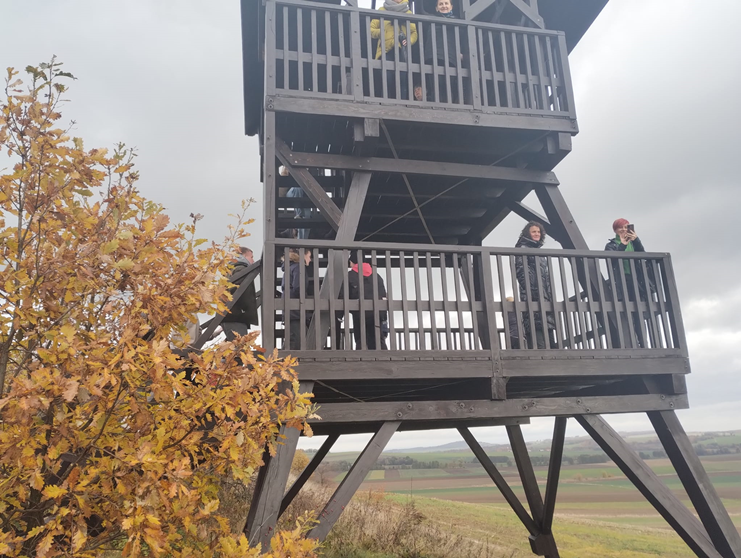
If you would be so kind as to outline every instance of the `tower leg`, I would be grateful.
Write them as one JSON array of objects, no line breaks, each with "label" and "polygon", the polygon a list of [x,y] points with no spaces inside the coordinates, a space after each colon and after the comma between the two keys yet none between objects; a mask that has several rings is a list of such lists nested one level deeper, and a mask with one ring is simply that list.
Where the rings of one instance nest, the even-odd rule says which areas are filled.
[{"label": "tower leg", "polygon": [[625,442],[616,431],[609,426],[603,418],[597,415],[577,415],[575,418],[627,477],[697,555],[704,558],[725,558],[716,549],[702,524]]},{"label": "tower leg", "polygon": [[323,541],[369,472],[390,439],[400,425],[401,421],[394,421],[384,423],[369,442],[336,490],[328,503],[319,515],[319,522],[306,536]]},{"label": "tower leg", "polygon": [[657,411],[647,413],[657,434],[702,522],[716,549],[725,558],[741,557],[741,538],[711,482],[677,416],[674,411]]},{"label": "tower leg", "polygon": [[[283,427],[279,431],[283,438],[282,443],[278,447],[275,456],[267,460],[259,472],[247,521],[244,531],[252,547],[262,543],[263,548],[267,548],[274,533],[288,479],[292,462],[300,434],[300,429]],[[299,388],[301,392],[311,391],[314,382],[301,382]]]}]

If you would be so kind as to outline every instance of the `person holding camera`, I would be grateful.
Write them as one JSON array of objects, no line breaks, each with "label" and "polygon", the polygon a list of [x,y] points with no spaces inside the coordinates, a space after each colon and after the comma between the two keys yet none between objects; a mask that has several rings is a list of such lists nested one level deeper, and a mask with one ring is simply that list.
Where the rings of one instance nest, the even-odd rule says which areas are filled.
[{"label": "person holding camera", "polygon": [[[370,24],[371,38],[378,40],[378,44],[375,59],[379,59],[385,54],[385,61],[411,62],[406,60],[406,50],[408,42],[413,46],[417,41],[417,29],[415,23],[408,23],[403,20],[398,20],[398,37],[395,33],[394,18],[384,19],[384,28],[382,33],[379,19],[373,19]],[[379,10],[386,11],[394,13],[405,13],[412,14],[407,0],[386,0]],[[388,98],[396,98],[395,70],[387,70]],[[407,72],[401,72],[399,88],[401,99],[409,99]]]}]

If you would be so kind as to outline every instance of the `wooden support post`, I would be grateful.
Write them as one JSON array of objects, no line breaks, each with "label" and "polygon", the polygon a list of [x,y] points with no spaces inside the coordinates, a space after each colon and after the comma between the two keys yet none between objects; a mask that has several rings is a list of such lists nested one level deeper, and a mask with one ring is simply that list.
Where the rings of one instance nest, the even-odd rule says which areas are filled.
[{"label": "wooden support post", "polygon": [[[283,438],[277,449],[276,455],[265,463],[258,474],[259,486],[256,486],[247,522],[244,531],[252,547],[262,543],[263,548],[268,548],[271,539],[275,532],[275,527],[279,514],[293,458],[300,434],[300,430],[283,426],[280,433]],[[299,389],[302,393],[310,392],[313,387],[313,382],[300,382]]]},{"label": "wooden support post", "polygon": [[659,411],[647,413],[665,450],[673,465],[709,536],[718,552],[725,558],[741,557],[741,538],[710,480],[680,422],[674,411]]},{"label": "wooden support post", "polygon": [[715,548],[709,536],[701,523],[628,445],[615,430],[610,427],[600,415],[576,415],[575,417],[580,424],[639,490],[697,555],[704,558],[724,558]]},{"label": "wooden support post", "polygon": [[458,430],[501,493],[530,534],[532,536],[537,537],[540,533],[540,529],[509,486],[504,478],[467,427],[459,427]]},{"label": "wooden support post", "polygon": [[400,421],[385,422],[378,430],[353,465],[334,493],[332,497],[319,516],[319,523],[308,533],[307,537],[323,540],[336,522],[340,515],[367,475],[392,436],[400,426]]},{"label": "wooden support post", "polygon": [[287,492],[283,498],[280,509],[279,516],[282,515],[285,510],[290,504],[320,464],[331,448],[339,438],[339,434],[333,434],[328,436],[323,444]]},{"label": "wooden support post", "polygon": [[551,450],[544,503],[543,520],[542,526],[544,532],[551,533],[559,479],[563,454],[564,441],[567,422],[567,417],[555,417],[554,431]]}]

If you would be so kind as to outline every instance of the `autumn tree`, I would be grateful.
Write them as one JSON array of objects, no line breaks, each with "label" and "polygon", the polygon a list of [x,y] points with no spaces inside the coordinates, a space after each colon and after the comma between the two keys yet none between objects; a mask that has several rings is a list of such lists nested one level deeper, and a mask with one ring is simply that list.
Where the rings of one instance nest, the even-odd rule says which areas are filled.
[{"label": "autumn tree", "polygon": [[[0,113],[0,144],[5,162],[0,162],[0,261],[0,556],[90,556],[114,544],[126,556],[254,556],[260,551],[248,548],[246,538],[231,535],[228,521],[219,514],[218,480],[227,474],[246,482],[260,464],[265,446],[274,452],[281,424],[302,428],[311,409],[307,397],[285,387],[297,384],[290,362],[256,355],[255,334],[188,355],[181,341],[187,324],[200,314],[222,311],[228,298],[227,268],[231,243],[243,234],[241,217],[223,246],[196,239],[196,217],[188,225],[172,226],[160,205],[144,199],[137,189],[131,149],[87,149],[60,124],[62,98],[72,77],[55,61],[26,69],[26,84],[9,68]],[[304,524],[276,535],[268,552],[273,556],[312,556],[316,543],[303,538]]]}]

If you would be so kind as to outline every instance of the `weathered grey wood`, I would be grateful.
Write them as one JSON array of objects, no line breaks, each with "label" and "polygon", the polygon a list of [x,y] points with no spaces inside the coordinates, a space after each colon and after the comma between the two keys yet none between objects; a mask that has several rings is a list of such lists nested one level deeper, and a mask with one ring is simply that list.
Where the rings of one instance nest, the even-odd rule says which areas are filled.
[{"label": "weathered grey wood", "polygon": [[330,434],[319,449],[314,455],[310,461],[286,493],[282,501],[279,513],[281,516],[285,510],[291,503],[295,497],[321,463],[324,458],[339,438],[340,434]]},{"label": "weathered grey wood", "polygon": [[497,114],[484,112],[480,113],[429,109],[390,104],[390,102],[380,106],[367,103],[356,103],[323,99],[290,96],[281,93],[267,99],[267,107],[269,111],[305,114],[319,114],[352,118],[369,117],[378,117],[388,120],[406,121],[526,130],[537,130],[572,133],[577,133],[578,129],[575,118],[560,117],[561,113],[549,113],[553,116],[548,118],[535,117],[535,115],[519,115],[519,111],[525,109],[506,109]]},{"label": "weathered grey wood", "polygon": [[717,551],[725,558],[733,558],[741,556],[741,537],[719,497],[691,442],[673,411],[649,412],[648,415],[658,436],[702,522]]},{"label": "weathered grey wood", "polygon": [[503,401],[479,400],[466,400],[398,402],[365,402],[361,405],[353,403],[324,403],[320,414],[325,422],[356,422],[386,420],[422,421],[429,420],[451,420],[548,416],[569,416],[587,413],[601,414],[635,412],[645,412],[655,410],[671,410],[689,407],[686,395],[670,395],[644,394],[644,395],[584,397],[554,397],[535,399],[510,399]]},{"label": "weathered grey wood", "polygon": [[497,2],[502,2],[502,0],[476,0],[469,8],[469,9],[465,11],[464,16],[465,20],[474,20],[479,17],[482,13]]},{"label": "weathered grey wood", "polygon": [[360,171],[385,172],[427,175],[480,178],[513,182],[548,184],[557,185],[558,181],[553,172],[492,166],[430,161],[421,161],[409,159],[397,159],[373,157],[361,157],[333,154],[291,152],[286,158],[292,167],[309,167],[339,169]]},{"label": "weathered grey wood", "polygon": [[542,17],[541,18],[536,9],[535,11],[522,0],[509,0],[510,3],[515,7],[530,21],[540,29],[544,29],[545,26]]},{"label": "weathered grey wood", "polygon": [[[277,448],[275,456],[264,466],[267,467],[261,491],[253,500],[252,505],[256,507],[252,520],[244,529],[251,546],[262,544],[264,548],[268,548],[271,539],[275,532],[275,526],[277,521],[293,458],[300,434],[300,430],[283,426],[280,431],[281,441]],[[299,391],[303,393],[310,392],[313,387],[313,382],[300,382]]]},{"label": "weathered grey wood", "polygon": [[568,417],[555,417],[554,431],[551,448],[546,488],[543,506],[542,530],[547,533],[551,533],[559,479],[563,454],[564,440]]},{"label": "weathered grey wood", "polygon": [[296,168],[292,163],[292,152],[286,144],[279,138],[276,142],[276,154],[283,164],[306,194],[320,211],[334,229],[338,230],[342,213],[333,200],[327,194],[324,189],[308,171],[304,168]]},{"label": "weathered grey wood", "polygon": [[533,519],[527,512],[522,504],[509,486],[504,478],[467,427],[460,427],[458,430],[474,454],[502,494],[504,498],[513,510],[530,534],[536,536],[540,534],[540,530]]},{"label": "weathered grey wood", "polygon": [[[485,427],[529,424],[529,418],[517,418],[515,419],[494,419],[463,421],[436,421],[402,423],[397,431],[413,432],[440,429],[454,429],[463,426],[471,428],[480,427]],[[334,424],[325,424],[318,422],[311,425],[315,435],[330,435],[337,434],[341,435],[366,433],[375,433],[382,424],[381,421]]]},{"label": "weathered grey wood", "polygon": [[660,479],[656,475],[636,454],[620,436],[599,416],[576,415],[576,419],[580,424],[663,517],[698,556],[709,558],[724,558],[715,548],[703,526]]},{"label": "weathered grey wood", "polygon": [[[502,368],[504,376],[512,377],[575,376],[609,375],[685,374],[689,372],[687,359],[683,357],[653,358],[617,358],[550,360],[546,361],[538,359],[512,359],[506,351],[502,356]],[[605,351],[590,351],[599,354]]]},{"label": "weathered grey wood", "polygon": [[543,511],[543,501],[538,484],[523,435],[521,427],[518,425],[506,426],[508,436],[515,461],[521,480],[524,492],[530,508],[533,519],[538,525],[542,525]]},{"label": "weathered grey wood", "polygon": [[370,441],[348,472],[319,516],[319,522],[306,536],[323,541],[347,505],[389,441],[400,425],[400,421],[390,421],[383,424]]}]

